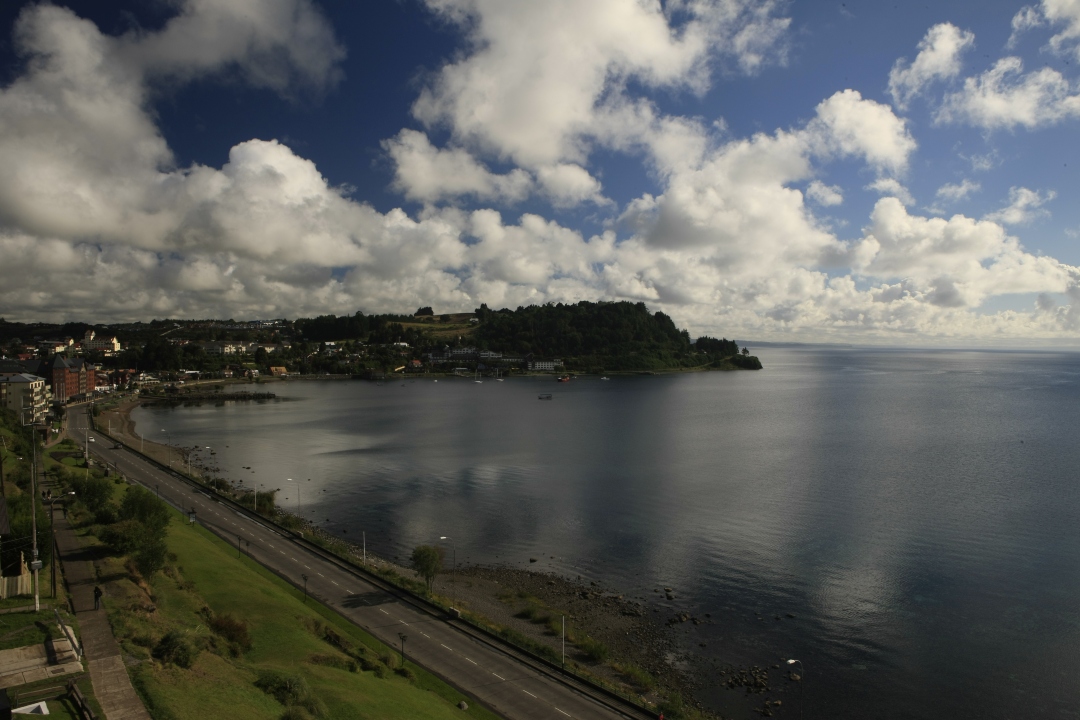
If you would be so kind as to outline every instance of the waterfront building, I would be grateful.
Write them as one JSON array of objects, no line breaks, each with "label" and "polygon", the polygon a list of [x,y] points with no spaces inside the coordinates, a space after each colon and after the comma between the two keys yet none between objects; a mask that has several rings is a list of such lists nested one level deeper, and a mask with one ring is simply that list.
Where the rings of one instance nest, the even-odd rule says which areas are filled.
[{"label": "waterfront building", "polygon": [[47,397],[44,378],[26,373],[2,373],[0,377],[0,407],[14,411],[23,425],[37,424],[44,422],[47,408]]}]

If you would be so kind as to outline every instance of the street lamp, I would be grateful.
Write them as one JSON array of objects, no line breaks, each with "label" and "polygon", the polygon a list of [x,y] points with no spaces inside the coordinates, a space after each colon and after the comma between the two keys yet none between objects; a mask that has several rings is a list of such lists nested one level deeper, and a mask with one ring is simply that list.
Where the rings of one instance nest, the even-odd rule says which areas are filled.
[{"label": "street lamp", "polygon": [[308,577],[306,574],[302,574],[302,578],[304,582],[304,601],[306,604],[307,598],[307,587]]},{"label": "street lamp", "polygon": [[803,716],[804,706],[804,685],[802,681],[805,675],[805,667],[801,661],[797,659],[789,659],[785,662],[789,665],[792,665],[798,662],[802,674],[794,677],[793,679],[797,678],[800,682],[800,720]]},{"label": "street lamp", "polygon": [[453,559],[452,572],[452,608],[456,608],[456,540],[447,536],[440,536],[440,540],[450,540],[452,544]]},{"label": "street lamp", "polygon": [[401,666],[404,667],[405,660],[404,651],[405,641],[407,640],[407,636],[399,631],[398,636],[401,642]]}]

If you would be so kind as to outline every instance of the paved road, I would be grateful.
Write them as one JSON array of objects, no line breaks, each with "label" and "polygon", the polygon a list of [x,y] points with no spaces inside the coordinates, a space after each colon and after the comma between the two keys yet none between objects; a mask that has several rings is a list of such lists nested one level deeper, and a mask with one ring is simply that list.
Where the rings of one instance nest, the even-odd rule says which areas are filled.
[{"label": "paved road", "polygon": [[[94,455],[116,467],[123,475],[153,490],[170,503],[185,511],[195,509],[198,522],[234,545],[240,536],[243,552],[300,588],[306,574],[308,592],[391,647],[400,647],[399,633],[406,634],[405,655],[509,720],[534,720],[560,717],[605,720],[616,718],[655,718],[635,707],[591,695],[586,686],[557,679],[554,672],[525,656],[485,638],[477,632],[431,613],[423,605],[380,585],[334,559],[323,556],[240,511],[218,501],[130,451],[114,449],[101,435],[90,447]],[[70,435],[82,443],[88,418],[82,409],[71,408]]]}]

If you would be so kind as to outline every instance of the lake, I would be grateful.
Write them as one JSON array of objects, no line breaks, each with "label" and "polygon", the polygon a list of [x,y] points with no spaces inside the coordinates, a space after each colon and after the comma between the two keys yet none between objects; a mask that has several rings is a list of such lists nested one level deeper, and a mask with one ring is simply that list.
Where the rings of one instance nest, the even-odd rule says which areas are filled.
[{"label": "lake", "polygon": [[[667,616],[678,610],[711,614],[715,624],[674,628],[682,648],[708,659],[759,665],[794,656],[805,664],[806,718],[941,718],[1080,717],[1080,355],[1067,353],[916,351],[814,346],[754,348],[766,370],[631,377],[509,380],[419,379],[383,383],[298,381],[269,385],[280,400],[262,404],[137,409],[138,431],[181,445],[211,446],[224,478],[280,489],[277,501],[326,527],[387,557],[407,558],[413,546],[452,537],[459,563],[510,563],[584,578],[649,601]],[[702,669],[709,705],[745,717],[747,705]],[[798,694],[787,691],[781,716],[797,717]],[[666,586],[676,591],[674,602],[655,591]]]}]

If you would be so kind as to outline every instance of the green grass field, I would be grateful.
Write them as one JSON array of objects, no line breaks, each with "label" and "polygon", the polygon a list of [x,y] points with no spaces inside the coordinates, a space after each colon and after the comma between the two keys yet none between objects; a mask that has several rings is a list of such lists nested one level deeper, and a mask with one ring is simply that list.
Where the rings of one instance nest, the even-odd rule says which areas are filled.
[{"label": "green grass field", "polygon": [[[147,587],[119,579],[128,574],[120,557],[106,561],[105,574],[113,578],[106,604],[118,639],[127,653],[143,661],[131,669],[132,678],[156,720],[203,720],[225,716],[235,720],[281,718],[287,708],[254,685],[261,672],[274,671],[300,677],[323,704],[323,718],[424,718],[497,717],[432,676],[411,665],[412,680],[393,674],[378,657],[393,658],[391,665],[398,665],[395,653],[329,609],[309,599],[306,605],[300,592],[246,557],[237,559],[235,550],[202,528],[181,524],[177,515],[170,527],[168,545],[176,560]],[[189,670],[152,659],[150,649],[169,631],[179,631],[193,646],[204,648]],[[235,656],[207,625],[209,616],[231,615],[248,623],[252,648]],[[327,627],[345,640],[336,646],[324,640]],[[463,713],[455,704],[465,698],[470,710]],[[370,671],[359,669],[361,658]]]}]

